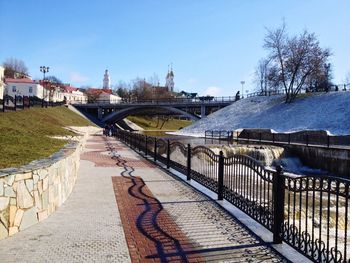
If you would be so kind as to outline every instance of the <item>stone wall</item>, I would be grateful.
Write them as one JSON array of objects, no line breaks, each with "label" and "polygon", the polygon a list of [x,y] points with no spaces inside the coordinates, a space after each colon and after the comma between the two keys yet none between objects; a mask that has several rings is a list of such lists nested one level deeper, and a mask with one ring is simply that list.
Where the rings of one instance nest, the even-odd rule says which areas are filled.
[{"label": "stone wall", "polygon": [[67,199],[71,192],[76,181],[80,158],[80,153],[86,138],[86,134],[80,142],[74,142],[68,145],[58,152],[46,159],[34,161],[27,165],[16,169],[13,168],[0,170],[0,239],[10,236],[33,225],[46,218],[56,210]]}]

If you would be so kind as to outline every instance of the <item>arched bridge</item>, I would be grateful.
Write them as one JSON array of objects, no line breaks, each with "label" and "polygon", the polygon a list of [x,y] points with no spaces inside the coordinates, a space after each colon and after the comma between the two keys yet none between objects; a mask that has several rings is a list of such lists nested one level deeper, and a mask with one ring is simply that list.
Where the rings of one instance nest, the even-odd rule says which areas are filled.
[{"label": "arched bridge", "polygon": [[98,119],[102,123],[114,123],[122,120],[129,115],[139,115],[170,114],[183,116],[193,120],[197,120],[207,115],[231,104],[235,101],[235,97],[201,97],[197,98],[175,98],[171,99],[134,101],[115,103],[111,103],[107,101],[100,101],[95,103],[79,104],[77,103],[73,105],[82,112],[94,117]]}]

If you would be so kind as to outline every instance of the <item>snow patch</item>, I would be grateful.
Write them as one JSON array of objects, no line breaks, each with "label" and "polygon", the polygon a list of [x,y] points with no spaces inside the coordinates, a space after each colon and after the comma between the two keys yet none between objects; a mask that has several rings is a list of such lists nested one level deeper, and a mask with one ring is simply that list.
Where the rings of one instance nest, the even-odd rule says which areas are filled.
[{"label": "snow patch", "polygon": [[325,93],[318,94],[310,93],[304,98],[300,98],[289,104],[285,103],[283,95],[267,97],[258,97],[242,99],[214,113],[173,134],[200,137],[204,137],[205,130],[234,130],[248,128],[252,128],[271,129],[277,132],[283,132],[287,133],[305,130],[324,130],[333,135],[350,135],[350,91],[343,92]]}]

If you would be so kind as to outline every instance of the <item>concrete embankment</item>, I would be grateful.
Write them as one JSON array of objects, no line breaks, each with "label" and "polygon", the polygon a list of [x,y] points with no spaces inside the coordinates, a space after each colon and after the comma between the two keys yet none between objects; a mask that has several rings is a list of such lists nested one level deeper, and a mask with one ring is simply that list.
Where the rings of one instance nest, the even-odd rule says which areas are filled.
[{"label": "concrete embankment", "polygon": [[298,156],[305,165],[315,168],[325,170],[340,176],[350,179],[350,173],[349,169],[350,165],[350,150],[344,149],[331,149],[315,147],[311,147],[299,145],[289,145],[285,147],[294,155]]}]

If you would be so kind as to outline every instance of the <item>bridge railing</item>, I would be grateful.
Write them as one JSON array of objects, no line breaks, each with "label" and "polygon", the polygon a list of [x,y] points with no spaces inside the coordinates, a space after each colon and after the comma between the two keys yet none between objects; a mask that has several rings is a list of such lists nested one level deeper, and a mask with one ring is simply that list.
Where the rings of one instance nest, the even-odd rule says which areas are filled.
[{"label": "bridge railing", "polygon": [[219,200],[225,199],[243,211],[272,232],[274,244],[284,241],[314,262],[342,262],[350,263],[350,203],[350,180],[328,176],[291,176],[283,173],[281,166],[274,169],[268,169],[252,158],[244,155],[236,155],[225,157],[223,153],[215,154],[211,149],[204,146],[197,146],[192,148],[190,144],[186,145],[179,142],[166,140],[154,137],[118,130],[114,135],[136,151],[152,157],[155,162],[159,162],[184,174],[188,181],[192,179],[203,185],[217,194]]},{"label": "bridge railing", "polygon": [[[194,104],[217,103],[230,103],[235,101],[235,97],[231,96],[214,97],[210,96],[202,96],[204,97],[186,98],[177,98],[155,99],[141,99],[143,100],[138,99],[134,99],[117,101],[101,100],[93,102],[88,102],[88,104],[94,104],[98,105],[103,104],[161,104],[178,104],[183,103],[190,104]],[[83,102],[80,102],[76,101],[78,102],[72,102],[72,104],[79,105],[83,105],[87,103]]]}]

